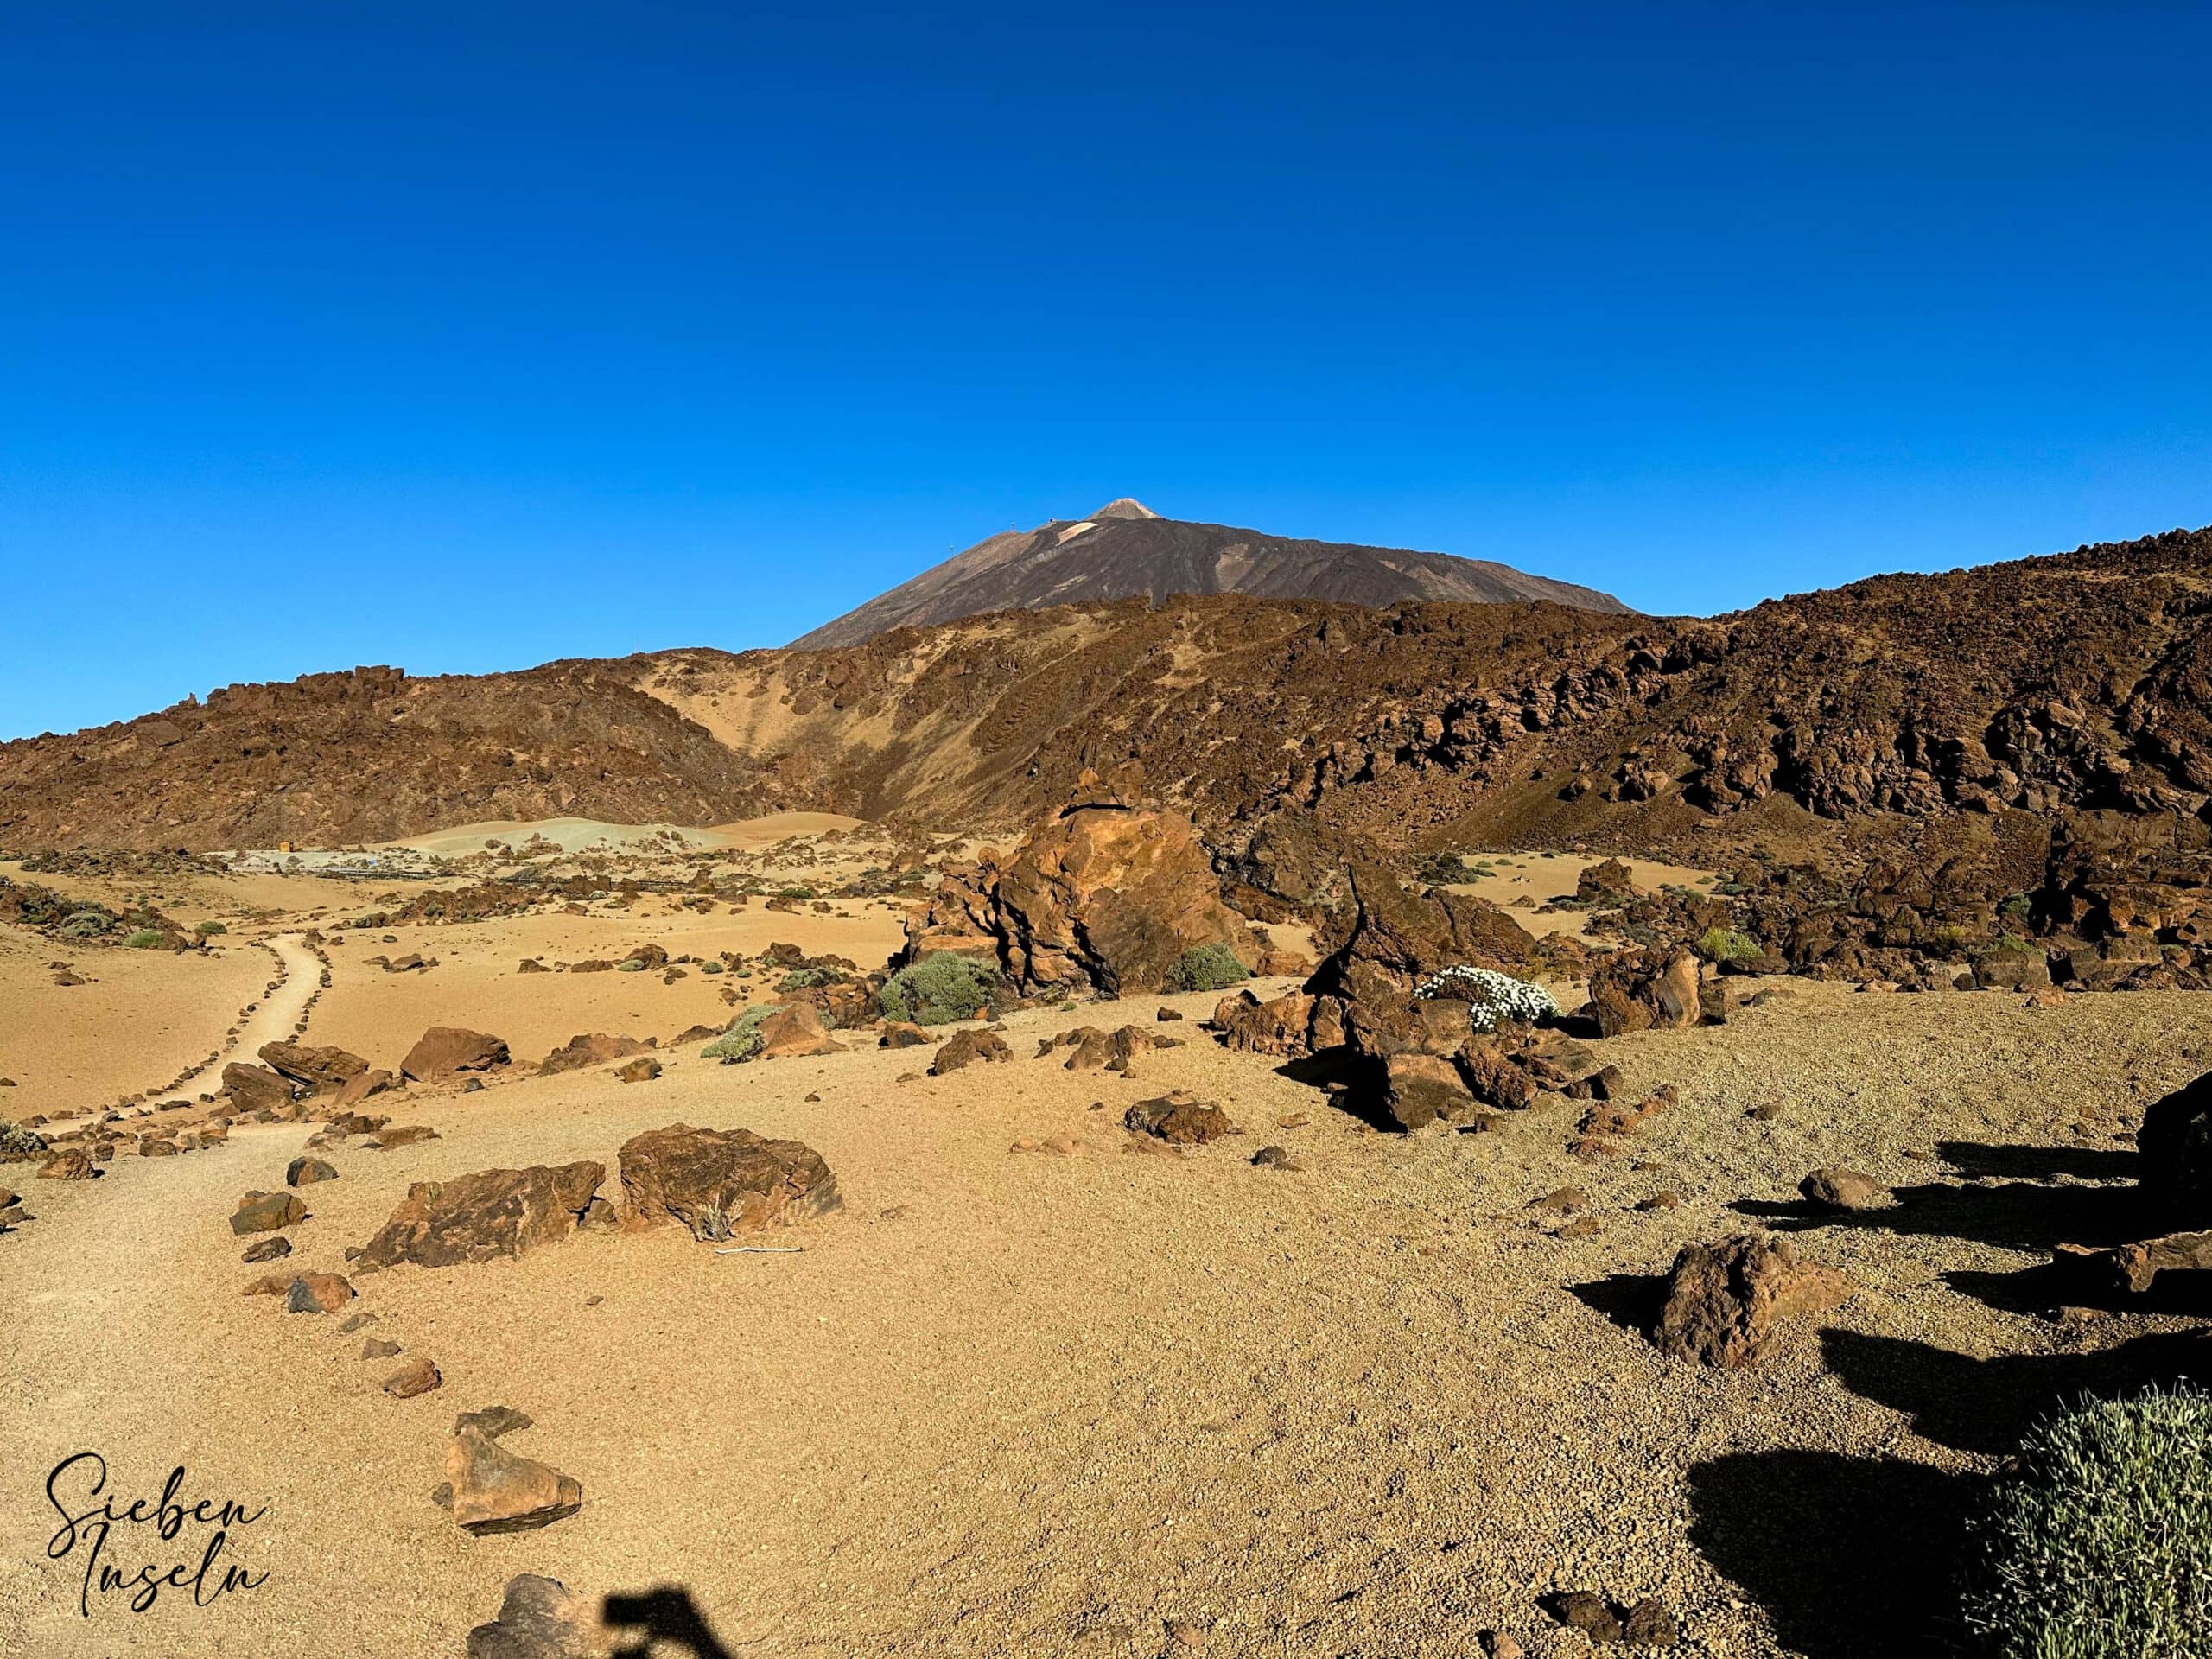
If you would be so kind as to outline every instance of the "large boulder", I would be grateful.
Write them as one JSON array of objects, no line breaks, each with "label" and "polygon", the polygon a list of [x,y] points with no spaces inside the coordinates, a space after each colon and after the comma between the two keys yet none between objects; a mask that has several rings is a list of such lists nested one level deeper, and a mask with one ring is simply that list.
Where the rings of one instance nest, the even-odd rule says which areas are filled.
[{"label": "large boulder", "polygon": [[446,1462],[451,1515],[457,1524],[476,1535],[539,1528],[574,1513],[582,1506],[581,1483],[545,1464],[513,1453],[477,1429],[465,1428],[455,1433],[448,1446]]},{"label": "large boulder", "polygon": [[1593,971],[1589,981],[1589,1001],[1581,1012],[1583,1017],[1594,1022],[1600,1034],[1608,1037],[1645,1029],[1680,1029],[1697,1026],[1704,1016],[1700,959],[1686,948],[1669,950],[1630,952],[1609,961]]},{"label": "large boulder", "polygon": [[353,1078],[370,1071],[368,1061],[335,1046],[310,1046],[286,1042],[270,1042],[258,1051],[259,1058],[269,1068],[308,1093],[338,1093]]},{"label": "large boulder", "polygon": [[2146,1109],[2137,1135],[2141,1186],[2145,1193],[2164,1205],[2177,1220],[2212,1222],[2212,1072],[2208,1072],[2158,1100]]},{"label": "large boulder", "polygon": [[1253,950],[1249,930],[1221,900],[1217,880],[1190,819],[1179,813],[1118,804],[1072,806],[1033,830],[995,883],[991,918],[1008,976],[1027,988],[1092,986],[1112,995],[1157,992],[1169,987],[1173,971],[1187,952],[1219,944],[1244,959]]},{"label": "large boulder", "polygon": [[929,1069],[932,1075],[944,1076],[974,1063],[1003,1063],[1012,1061],[1012,1052],[1001,1036],[986,1029],[973,1027],[961,1030],[938,1049]]},{"label": "large boulder", "polygon": [[567,1236],[592,1202],[606,1174],[603,1164],[585,1160],[558,1166],[537,1166],[524,1169],[486,1169],[445,1181],[414,1183],[384,1227],[365,1246],[356,1262],[365,1269],[409,1263],[438,1268],[518,1255]]},{"label": "large boulder", "polygon": [[647,1045],[629,1036],[594,1033],[575,1035],[568,1043],[549,1053],[538,1068],[539,1076],[549,1076],[602,1065],[644,1052]]},{"label": "large boulder", "polygon": [[808,1001],[794,1001],[776,1008],[757,1027],[761,1044],[753,1058],[763,1060],[789,1058],[806,1058],[842,1052],[843,1046],[832,1037],[821,1009]]},{"label": "large boulder", "polygon": [[1264,1001],[1248,989],[1223,999],[1215,1007],[1211,1020],[1230,1050],[1274,1057],[1296,1057],[1309,1052],[1317,999],[1310,994],[1294,991]]},{"label": "large boulder", "polygon": [[1441,969],[1459,964],[1507,969],[1528,963],[1536,949],[1536,939],[1500,908],[1471,895],[1434,890],[1418,895],[1408,891],[1381,865],[1358,861],[1349,871],[1356,908],[1352,928],[1344,944],[1323,963],[1304,988],[1314,994],[1353,997],[1365,980],[1360,970],[1369,969],[1402,995]]},{"label": "large boulder", "polygon": [[723,1240],[738,1231],[816,1217],[840,1208],[842,1199],[834,1176],[820,1155],[799,1141],[766,1139],[744,1128],[722,1131],[678,1124],[635,1135],[621,1147],[618,1157],[620,1180],[630,1212],[645,1225],[675,1219],[701,1240]]},{"label": "large boulder", "polygon": [[506,1066],[511,1058],[506,1042],[493,1036],[458,1027],[430,1027],[402,1060],[402,1074],[409,1079],[425,1082],[441,1080],[470,1073],[482,1073]]},{"label": "large boulder", "polygon": [[1799,1259],[1786,1239],[1747,1232],[1713,1243],[1693,1243],[1681,1249],[1669,1274],[1666,1302],[1651,1336],[1655,1345],[1672,1356],[1729,1370],[1744,1368],[1766,1357],[1780,1341],[1786,1320],[1834,1306],[1847,1297],[1853,1287],[1840,1271]]},{"label": "large boulder", "polygon": [[274,1070],[242,1062],[231,1062],[225,1066],[221,1074],[221,1092],[228,1096],[240,1111],[276,1110],[290,1104],[295,1096],[291,1082]]}]

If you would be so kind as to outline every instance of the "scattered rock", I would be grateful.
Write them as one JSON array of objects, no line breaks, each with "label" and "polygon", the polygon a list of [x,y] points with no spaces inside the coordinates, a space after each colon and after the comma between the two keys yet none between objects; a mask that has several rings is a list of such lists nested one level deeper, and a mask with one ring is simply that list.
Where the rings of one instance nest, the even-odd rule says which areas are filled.
[{"label": "scattered rock", "polygon": [[297,1187],[339,1179],[339,1173],[334,1166],[320,1159],[301,1156],[293,1160],[287,1168],[286,1180],[289,1186]]},{"label": "scattered rock", "polygon": [[381,1385],[382,1392],[397,1399],[412,1398],[441,1387],[442,1378],[437,1366],[427,1357],[417,1356],[412,1357],[385,1378]]},{"label": "scattered rock", "polygon": [[314,1273],[299,1275],[291,1281],[287,1293],[286,1311],[292,1313],[324,1313],[335,1312],[353,1299],[356,1293],[348,1281],[340,1274]]},{"label": "scattered rock", "polygon": [[1173,1145],[1195,1145],[1209,1142],[1230,1132],[1230,1121],[1219,1107],[1178,1090],[1166,1096],[1136,1103],[1124,1115],[1128,1129]]},{"label": "scattered rock", "polygon": [[425,1125],[395,1125],[379,1130],[364,1144],[376,1150],[386,1151],[436,1140],[441,1137],[434,1128]]},{"label": "scattered rock", "polygon": [[1746,1232],[1714,1243],[1694,1243],[1681,1250],[1669,1276],[1667,1300],[1651,1338],[1662,1351],[1679,1358],[1696,1360],[1720,1369],[1741,1369],[1765,1357],[1780,1340],[1784,1323],[1793,1316],[1828,1307],[1846,1300],[1853,1287],[1842,1274],[1824,1266],[1800,1261],[1788,1240]]},{"label": "scattered rock", "polygon": [[594,1601],[570,1592],[557,1580],[533,1574],[518,1574],[508,1580],[497,1619],[473,1628],[467,1637],[466,1659],[598,1659],[605,1652]]},{"label": "scattered rock", "polygon": [[368,1061],[335,1046],[309,1046],[280,1041],[265,1044],[258,1052],[259,1058],[271,1070],[304,1092],[336,1094],[353,1079],[370,1071]]},{"label": "scattered rock", "polygon": [[280,1236],[261,1240],[248,1247],[242,1255],[241,1261],[247,1264],[256,1264],[283,1258],[292,1253],[293,1246],[289,1239]]},{"label": "scattered rock", "polygon": [[403,1351],[400,1344],[385,1339],[373,1338],[365,1340],[359,1355],[360,1360],[366,1361],[397,1356]]},{"label": "scattered rock", "polygon": [[582,1491],[579,1482],[544,1464],[512,1452],[474,1429],[464,1429],[455,1433],[448,1449],[446,1466],[450,1494],[448,1508],[456,1523],[476,1535],[540,1528],[574,1513],[582,1506]]},{"label": "scattered rock", "polygon": [[270,1193],[254,1191],[245,1195],[229,1222],[235,1236],[287,1228],[307,1218],[308,1212],[297,1196],[290,1192]]},{"label": "scattered rock", "polygon": [[1260,1148],[1250,1160],[1255,1166],[1275,1168],[1289,1172],[1296,1172],[1301,1167],[1294,1161],[1287,1148],[1277,1145],[1272,1145]]},{"label": "scattered rock", "polygon": [[650,1055],[639,1055],[616,1068],[614,1074],[620,1082],[630,1084],[654,1080],[662,1075],[663,1067],[660,1061]]},{"label": "scattered rock", "polygon": [[1887,1207],[1894,1201],[1891,1190],[1871,1176],[1839,1166],[1825,1166],[1810,1172],[1799,1185],[1799,1191],[1808,1201],[1821,1210],[1839,1212],[1859,1212]]},{"label": "scattered rock", "polygon": [[643,1053],[647,1045],[627,1036],[594,1033],[574,1035],[568,1043],[549,1053],[538,1068],[539,1076],[550,1076],[588,1068]]},{"label": "scattered rock", "polygon": [[1582,1631],[1592,1643],[1613,1643],[1621,1641],[1623,1635],[1621,1622],[1605,1599],[1593,1591],[1576,1590],[1561,1592],[1552,1598],[1551,1611],[1561,1624]]},{"label": "scattered rock", "polygon": [[938,1049],[929,1069],[931,1075],[943,1076],[974,1063],[1007,1063],[1014,1058],[1010,1048],[1001,1036],[986,1029],[969,1028],[961,1030]]},{"label": "scattered rock", "polygon": [[97,1174],[92,1159],[84,1152],[71,1150],[60,1154],[43,1163],[36,1173],[41,1179],[60,1180],[90,1180]]}]

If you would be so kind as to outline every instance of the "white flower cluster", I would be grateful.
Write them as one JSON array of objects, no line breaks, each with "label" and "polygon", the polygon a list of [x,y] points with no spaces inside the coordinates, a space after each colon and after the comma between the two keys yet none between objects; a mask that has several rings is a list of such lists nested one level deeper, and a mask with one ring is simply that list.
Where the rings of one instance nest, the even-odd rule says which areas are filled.
[{"label": "white flower cluster", "polygon": [[1535,1026],[1556,1018],[1560,1011],[1556,1001],[1546,988],[1491,969],[1459,964],[1441,970],[1415,988],[1414,997],[1424,1000],[1441,998],[1469,1002],[1471,1024],[1478,1031],[1492,1031],[1503,1021]]}]

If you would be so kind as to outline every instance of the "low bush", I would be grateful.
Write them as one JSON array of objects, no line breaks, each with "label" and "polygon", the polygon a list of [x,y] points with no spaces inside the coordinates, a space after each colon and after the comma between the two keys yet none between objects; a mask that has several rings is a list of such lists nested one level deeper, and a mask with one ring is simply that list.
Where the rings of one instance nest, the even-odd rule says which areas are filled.
[{"label": "low bush", "polygon": [[44,1154],[49,1149],[46,1140],[34,1130],[11,1123],[0,1122],[0,1157],[12,1160],[27,1159]]},{"label": "low bush", "polygon": [[956,954],[938,951],[899,970],[886,983],[878,995],[879,1007],[886,1019],[924,1025],[944,1024],[973,1018],[996,1000],[1002,984],[994,967]]},{"label": "low bush", "polygon": [[115,918],[105,912],[89,910],[74,912],[60,923],[57,931],[61,938],[73,940],[96,938],[109,932],[116,925]]},{"label": "low bush", "polygon": [[1714,963],[1752,960],[1764,954],[1758,941],[1744,932],[1716,925],[1707,930],[1694,946],[1698,954]]},{"label": "low bush", "polygon": [[1561,1010],[1553,995],[1543,987],[1491,969],[1465,964],[1444,969],[1415,988],[1414,997],[1422,1000],[1464,1001],[1468,1004],[1471,1026],[1475,1031],[1488,1032],[1506,1022],[1532,1026],[1543,1024],[1558,1017]]},{"label": "low bush", "polygon": [[777,1009],[772,1005],[763,1005],[744,1010],[728,1027],[722,1036],[708,1044],[701,1051],[702,1058],[718,1059],[728,1065],[752,1058],[764,1045],[759,1027]]},{"label": "low bush", "polygon": [[2135,1659],[2203,1653],[2212,1623],[2212,1395],[2186,1385],[2171,1392],[2087,1403],[2034,1429],[2022,1446],[2013,1470],[1995,1480],[1984,1511],[1973,1522],[1964,1620],[1993,1659]]},{"label": "low bush", "polygon": [[228,931],[226,925],[219,920],[209,919],[195,924],[194,932],[203,938],[226,935]]},{"label": "low bush", "polygon": [[1170,991],[1206,991],[1224,989],[1249,979],[1251,972],[1227,944],[1216,943],[1198,946],[1185,953],[1171,969],[1164,988]]},{"label": "low bush", "polygon": [[128,948],[144,950],[162,948],[168,942],[165,936],[159,931],[150,929],[143,929],[131,932],[122,942]]}]

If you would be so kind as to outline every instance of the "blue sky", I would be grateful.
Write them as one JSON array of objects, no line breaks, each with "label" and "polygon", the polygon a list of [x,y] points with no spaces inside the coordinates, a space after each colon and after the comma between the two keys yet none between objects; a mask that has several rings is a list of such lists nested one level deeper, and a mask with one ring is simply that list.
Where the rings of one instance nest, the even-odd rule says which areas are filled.
[{"label": "blue sky", "polygon": [[2202,108],[2212,10],[2201,5],[1141,5],[1095,8],[247,3],[15,7],[0,15],[0,566],[12,618],[0,641],[0,738],[124,718],[219,684],[371,662],[465,671],[687,644],[776,645],[985,534],[1135,494],[1169,515],[1485,556],[1611,589],[1645,610],[1707,613],[1887,569],[1947,568],[2212,520],[2212,141]]}]

